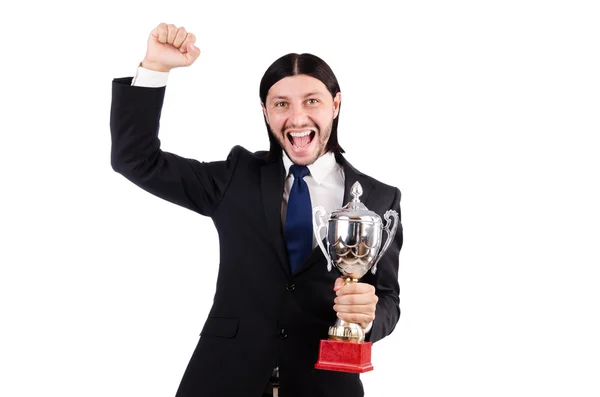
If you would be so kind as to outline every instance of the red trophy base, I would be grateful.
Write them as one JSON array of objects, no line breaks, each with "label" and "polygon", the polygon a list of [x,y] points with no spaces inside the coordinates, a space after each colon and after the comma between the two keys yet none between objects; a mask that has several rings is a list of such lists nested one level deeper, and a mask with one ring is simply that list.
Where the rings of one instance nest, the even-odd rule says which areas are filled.
[{"label": "red trophy base", "polygon": [[371,342],[356,343],[343,341],[327,340],[321,340],[318,361],[314,367],[318,369],[357,373],[363,373],[373,370],[373,366],[371,363]]}]

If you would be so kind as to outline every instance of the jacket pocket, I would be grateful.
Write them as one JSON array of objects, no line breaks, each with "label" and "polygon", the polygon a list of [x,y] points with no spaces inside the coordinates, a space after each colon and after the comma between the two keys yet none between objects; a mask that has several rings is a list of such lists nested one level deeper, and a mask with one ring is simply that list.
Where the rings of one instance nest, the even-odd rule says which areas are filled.
[{"label": "jacket pocket", "polygon": [[200,334],[202,336],[209,336],[231,338],[235,337],[237,333],[239,322],[240,321],[236,318],[212,317],[208,317]]}]

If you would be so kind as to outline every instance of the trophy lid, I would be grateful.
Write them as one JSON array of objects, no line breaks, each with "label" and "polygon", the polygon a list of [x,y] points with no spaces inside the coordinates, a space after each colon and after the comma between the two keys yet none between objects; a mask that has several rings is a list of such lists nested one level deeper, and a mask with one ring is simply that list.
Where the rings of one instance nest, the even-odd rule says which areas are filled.
[{"label": "trophy lid", "polygon": [[355,182],[352,187],[351,192],[353,199],[342,208],[331,213],[329,220],[332,221],[339,220],[350,221],[379,223],[380,225],[382,222],[380,216],[374,212],[367,209],[367,207],[358,199],[363,193],[363,189],[359,182]]}]

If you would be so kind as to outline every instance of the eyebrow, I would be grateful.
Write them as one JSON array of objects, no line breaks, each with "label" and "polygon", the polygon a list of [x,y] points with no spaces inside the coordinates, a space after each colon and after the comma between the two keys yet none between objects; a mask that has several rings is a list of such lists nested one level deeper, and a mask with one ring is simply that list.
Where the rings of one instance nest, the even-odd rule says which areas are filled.
[{"label": "eyebrow", "polygon": [[[324,95],[324,93],[319,91],[313,91],[315,92],[311,92],[304,95],[304,99],[305,98],[313,96]],[[271,98],[271,101],[276,100],[289,100],[289,97],[285,96],[275,96]]]}]

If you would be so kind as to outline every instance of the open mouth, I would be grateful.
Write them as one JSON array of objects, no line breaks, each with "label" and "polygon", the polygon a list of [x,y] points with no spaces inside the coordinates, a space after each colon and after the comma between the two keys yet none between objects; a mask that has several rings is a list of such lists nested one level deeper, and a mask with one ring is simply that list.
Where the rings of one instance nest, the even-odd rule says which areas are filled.
[{"label": "open mouth", "polygon": [[286,135],[288,139],[294,148],[298,149],[302,149],[307,147],[313,140],[316,134],[315,130],[307,130],[303,131],[298,131],[290,132]]}]

